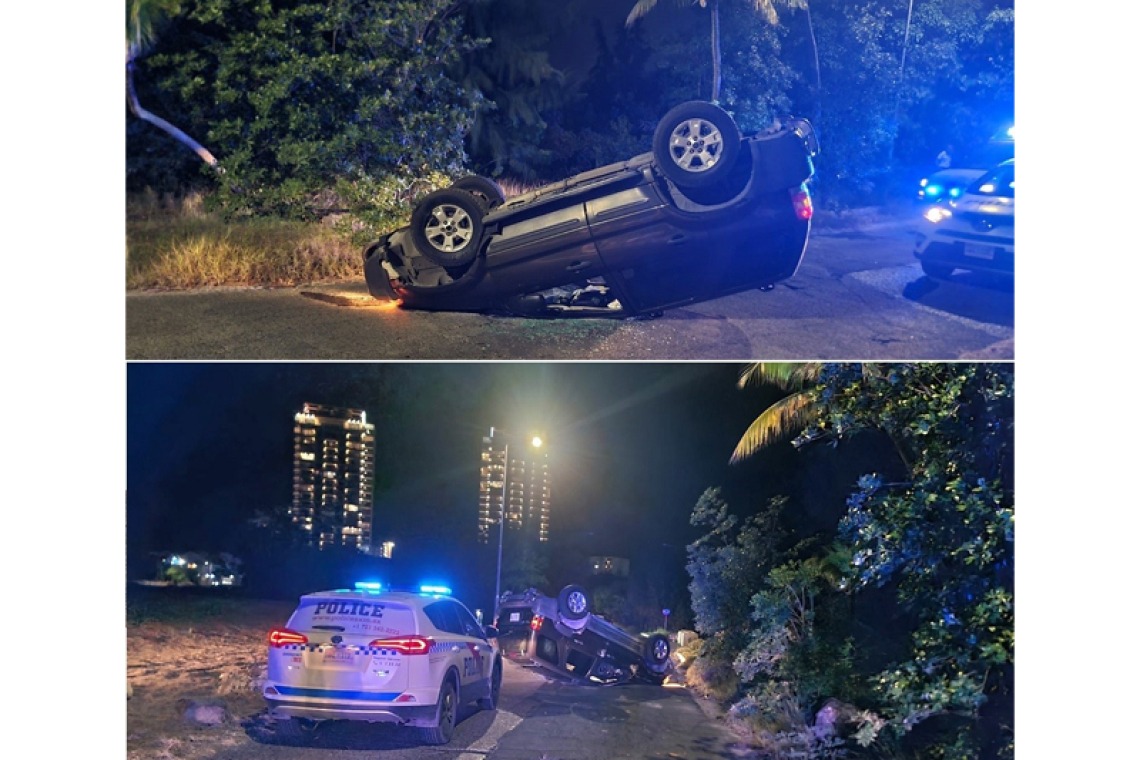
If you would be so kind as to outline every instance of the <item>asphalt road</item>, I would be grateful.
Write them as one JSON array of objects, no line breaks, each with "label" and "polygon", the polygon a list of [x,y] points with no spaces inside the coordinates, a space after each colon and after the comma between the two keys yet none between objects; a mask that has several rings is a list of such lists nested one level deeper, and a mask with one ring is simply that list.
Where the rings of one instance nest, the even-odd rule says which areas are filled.
[{"label": "asphalt road", "polygon": [[[254,758],[276,760],[296,760],[334,757],[344,760],[384,758],[390,760],[610,760],[666,760],[671,757],[692,760],[723,760],[755,756],[722,724],[708,718],[685,689],[644,685],[590,686],[552,681],[532,670],[507,661],[499,710],[492,712],[470,709],[462,714],[450,744],[440,748],[421,744],[414,733],[390,725],[341,722],[322,725],[306,744],[293,744],[278,737],[262,711],[241,721],[244,734],[219,736],[215,755],[197,754],[212,760]],[[200,741],[208,741],[208,729]]]},{"label": "asphalt road", "polygon": [[665,359],[779,360],[894,359],[1013,359],[1013,284],[961,272],[947,282],[925,278],[913,256],[910,224],[890,224],[855,231],[814,231],[799,274],[767,293],[752,291],[669,311],[654,319],[531,319],[475,314],[408,311],[369,299],[363,282],[287,289],[225,289],[172,293],[131,293],[126,296],[127,359],[587,359],[610,360]]}]

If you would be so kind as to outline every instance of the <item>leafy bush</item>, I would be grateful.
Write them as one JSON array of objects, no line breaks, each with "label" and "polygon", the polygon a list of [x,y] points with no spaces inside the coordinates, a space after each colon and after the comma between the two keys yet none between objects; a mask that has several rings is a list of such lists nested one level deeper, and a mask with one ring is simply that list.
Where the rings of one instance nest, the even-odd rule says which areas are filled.
[{"label": "leafy bush", "polygon": [[[138,79],[161,104],[176,103],[179,121],[208,144],[224,168],[214,202],[227,213],[253,212],[314,219],[322,203],[321,195],[339,185],[369,193],[372,185],[392,175],[406,182],[443,172],[459,174],[465,161],[463,142],[481,100],[446,76],[446,70],[477,44],[463,33],[463,21],[449,0],[395,1],[376,6],[353,1],[269,3],[262,0],[197,0],[162,39],[154,54],[140,64]],[[339,200],[355,200],[348,192]]]},{"label": "leafy bush", "polygon": [[[900,474],[888,479],[872,472],[860,478],[833,533],[834,546],[817,537],[786,547],[777,540],[761,551],[758,517],[735,518],[713,489],[694,507],[693,522],[711,529],[690,547],[693,603],[699,630],[710,635],[689,675],[716,684],[735,715],[748,723],[776,757],[824,757],[860,747],[924,758],[1002,757],[1011,753],[1013,642],[1012,368],[1002,365],[910,364],[906,365],[817,365],[804,392],[810,401],[795,444],[803,450],[871,434],[891,440],[883,470]],[[857,713],[838,745],[830,734],[811,731],[817,710],[829,697],[838,699]],[[767,526],[777,525],[771,513],[786,508],[787,500],[774,500],[767,508]],[[873,631],[860,620],[870,604]]]}]

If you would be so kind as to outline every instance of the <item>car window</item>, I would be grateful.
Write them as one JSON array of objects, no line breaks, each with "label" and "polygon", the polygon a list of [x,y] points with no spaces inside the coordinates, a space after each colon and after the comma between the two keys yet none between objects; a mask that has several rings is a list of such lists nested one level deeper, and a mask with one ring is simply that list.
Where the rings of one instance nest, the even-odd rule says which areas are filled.
[{"label": "car window", "polygon": [[461,635],[465,635],[453,603],[444,600],[425,606],[424,611],[434,627],[441,631]]},{"label": "car window", "polygon": [[485,635],[482,628],[468,610],[461,604],[455,602],[455,606],[464,635],[476,638],[485,639]]},{"label": "car window", "polygon": [[1000,166],[984,175],[971,185],[968,192],[972,194],[1014,198],[1014,164]]},{"label": "car window", "polygon": [[290,618],[287,627],[298,632],[318,630],[381,636],[386,635],[407,635],[417,633],[414,611],[407,606],[378,601],[341,598],[317,598],[304,598]]}]

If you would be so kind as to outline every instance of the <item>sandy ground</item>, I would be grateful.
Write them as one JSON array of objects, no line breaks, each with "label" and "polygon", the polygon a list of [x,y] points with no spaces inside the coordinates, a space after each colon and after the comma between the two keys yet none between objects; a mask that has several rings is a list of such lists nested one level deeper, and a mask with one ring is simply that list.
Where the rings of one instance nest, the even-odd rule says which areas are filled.
[{"label": "sandy ground", "polygon": [[[246,601],[232,598],[212,598],[194,595],[183,598],[146,600],[141,613],[128,611],[127,634],[127,747],[129,760],[150,758],[190,760],[215,754],[220,746],[236,745],[244,738],[250,718],[265,709],[258,686],[266,668],[266,635],[272,627],[283,625],[294,605],[287,602]],[[225,724],[207,727],[186,719],[186,713],[194,704],[219,706],[225,709]]]}]

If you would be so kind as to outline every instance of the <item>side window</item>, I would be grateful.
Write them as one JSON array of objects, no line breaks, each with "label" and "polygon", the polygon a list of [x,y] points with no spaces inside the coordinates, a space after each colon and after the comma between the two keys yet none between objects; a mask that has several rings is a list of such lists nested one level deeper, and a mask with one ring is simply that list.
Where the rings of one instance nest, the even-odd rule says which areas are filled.
[{"label": "side window", "polygon": [[441,601],[425,606],[424,611],[434,627],[441,631],[464,636],[463,630],[452,603],[445,601]]},{"label": "side window", "polygon": [[464,635],[475,638],[486,639],[484,632],[482,628],[468,610],[460,604],[456,603],[454,606],[459,618],[461,629]]}]

